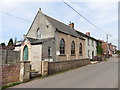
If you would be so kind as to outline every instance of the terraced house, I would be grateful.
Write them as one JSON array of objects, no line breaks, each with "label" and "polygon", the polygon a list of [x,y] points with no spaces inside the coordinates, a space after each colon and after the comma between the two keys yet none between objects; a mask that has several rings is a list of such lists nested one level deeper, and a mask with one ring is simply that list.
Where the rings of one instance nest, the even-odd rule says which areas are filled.
[{"label": "terraced house", "polygon": [[[65,24],[42,13],[41,10],[39,10],[30,28],[27,33],[24,37],[24,40],[20,42],[16,43],[16,47],[15,50],[20,50],[21,52],[21,61],[23,60],[27,60],[31,61],[32,69],[39,70],[41,66],[40,65],[40,61],[44,60],[47,61],[51,61],[49,62],[56,61],[73,60],[87,58],[87,54],[86,47],[88,45],[85,43],[89,41],[86,41],[86,37],[91,39],[92,38],[92,40],[95,40],[95,42],[92,42],[94,46],[92,50],[93,51],[91,55],[93,56],[96,55],[96,42],[97,40],[89,36],[84,36],[85,34],[79,32],[74,29],[74,23],[69,23],[69,25],[65,25]],[[90,50],[89,52],[91,52]]]}]

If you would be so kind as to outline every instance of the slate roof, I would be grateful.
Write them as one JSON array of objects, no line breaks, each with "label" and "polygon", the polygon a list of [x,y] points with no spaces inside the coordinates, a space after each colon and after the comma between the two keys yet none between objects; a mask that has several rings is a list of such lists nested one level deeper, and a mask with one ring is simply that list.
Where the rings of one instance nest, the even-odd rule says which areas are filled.
[{"label": "slate roof", "polygon": [[100,43],[100,41],[94,38],[83,33],[79,31],[76,32],[84,37],[87,37],[92,39],[96,41],[99,41]]},{"label": "slate roof", "polygon": [[85,39],[82,37],[87,37],[92,39],[98,41],[98,40],[81,32],[76,30],[65,24],[59,21],[44,14],[44,15],[49,22],[53,24],[53,26],[58,30],[56,31],[60,31],[60,32],[68,34],[73,36],[78,37],[82,39]]},{"label": "slate roof", "polygon": [[[33,41],[31,42],[31,44],[39,44],[49,40],[48,41],[55,38],[54,37],[51,37],[52,38],[36,39],[35,40],[33,39]],[[32,38],[31,39],[32,39]]]},{"label": "slate roof", "polygon": [[45,18],[56,28],[56,30],[70,35],[83,39],[85,38],[81,38],[83,37],[77,33],[76,30],[61,22],[48,16],[44,14]]},{"label": "slate roof", "polygon": [[36,39],[28,37],[25,37],[31,42],[32,46],[34,44],[40,44],[46,41],[48,41],[52,39],[54,39],[54,37],[41,39]]},{"label": "slate roof", "polygon": [[21,45],[24,41],[26,38],[30,41],[31,45],[40,44],[41,44],[46,41],[48,41],[52,39],[54,39],[54,37],[41,39],[38,39],[27,37],[19,44],[14,46],[21,46]]}]

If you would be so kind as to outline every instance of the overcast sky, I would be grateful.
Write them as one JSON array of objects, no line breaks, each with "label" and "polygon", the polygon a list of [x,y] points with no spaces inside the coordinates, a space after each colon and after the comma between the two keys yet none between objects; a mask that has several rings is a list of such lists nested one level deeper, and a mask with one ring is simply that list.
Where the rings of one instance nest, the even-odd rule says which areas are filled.
[{"label": "overcast sky", "polygon": [[104,32],[106,32],[107,33],[111,35],[111,37],[109,37],[109,42],[114,43],[112,44],[118,45],[118,0],[76,0],[76,3],[75,0],[64,0],[81,14],[104,31],[103,32],[95,28],[95,27],[90,24],[76,13],[70,8],[66,5],[60,0],[44,0],[44,3],[43,0],[26,0],[26,3],[25,0],[0,0],[0,11],[2,11],[16,16],[22,18],[29,20],[30,21],[25,21],[8,15],[0,13],[0,36],[0,43],[3,42],[7,43],[10,38],[15,38],[16,36],[18,41],[19,40],[23,38],[23,34],[26,34],[36,14],[40,7],[42,10],[42,12],[68,25],[70,21],[75,23],[75,29],[76,29],[84,33],[88,31],[90,32],[92,37],[94,37],[98,39],[105,40],[106,42],[106,34]]}]

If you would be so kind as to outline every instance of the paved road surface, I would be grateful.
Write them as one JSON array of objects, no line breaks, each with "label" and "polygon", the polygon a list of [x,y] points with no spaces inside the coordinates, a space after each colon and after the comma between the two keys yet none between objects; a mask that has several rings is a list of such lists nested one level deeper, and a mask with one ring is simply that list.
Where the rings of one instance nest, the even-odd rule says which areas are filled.
[{"label": "paved road surface", "polygon": [[114,57],[109,60],[110,61],[105,61],[97,64],[93,64],[78,68],[78,69],[71,70],[71,71],[56,75],[48,77],[48,78],[34,80],[27,83],[22,84],[12,87],[13,88],[117,88],[118,86],[118,59]]}]

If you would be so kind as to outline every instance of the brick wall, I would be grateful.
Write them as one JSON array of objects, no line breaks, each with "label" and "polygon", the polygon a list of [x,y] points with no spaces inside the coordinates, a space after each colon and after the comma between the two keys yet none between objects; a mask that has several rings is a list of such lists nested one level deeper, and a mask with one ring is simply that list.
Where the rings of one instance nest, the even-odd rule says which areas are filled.
[{"label": "brick wall", "polygon": [[106,53],[107,55],[108,51],[108,46],[107,42],[103,42],[102,45],[104,55]]},{"label": "brick wall", "polygon": [[64,61],[52,62],[48,62],[48,73],[49,75],[55,73],[68,70],[79,67],[89,64],[90,64],[90,59],[82,59],[80,60],[72,60]]},{"label": "brick wall", "polygon": [[0,50],[0,63],[3,64],[14,64],[19,63],[20,59],[20,52],[19,51],[5,50]]},{"label": "brick wall", "polygon": [[[2,73],[0,74],[0,77],[2,77],[2,84],[4,85],[4,84],[6,84],[6,83],[14,83],[14,82],[18,82],[19,80],[20,65],[19,64],[5,64],[0,66],[0,67],[2,67]],[[2,76],[1,76],[2,75]]]}]

